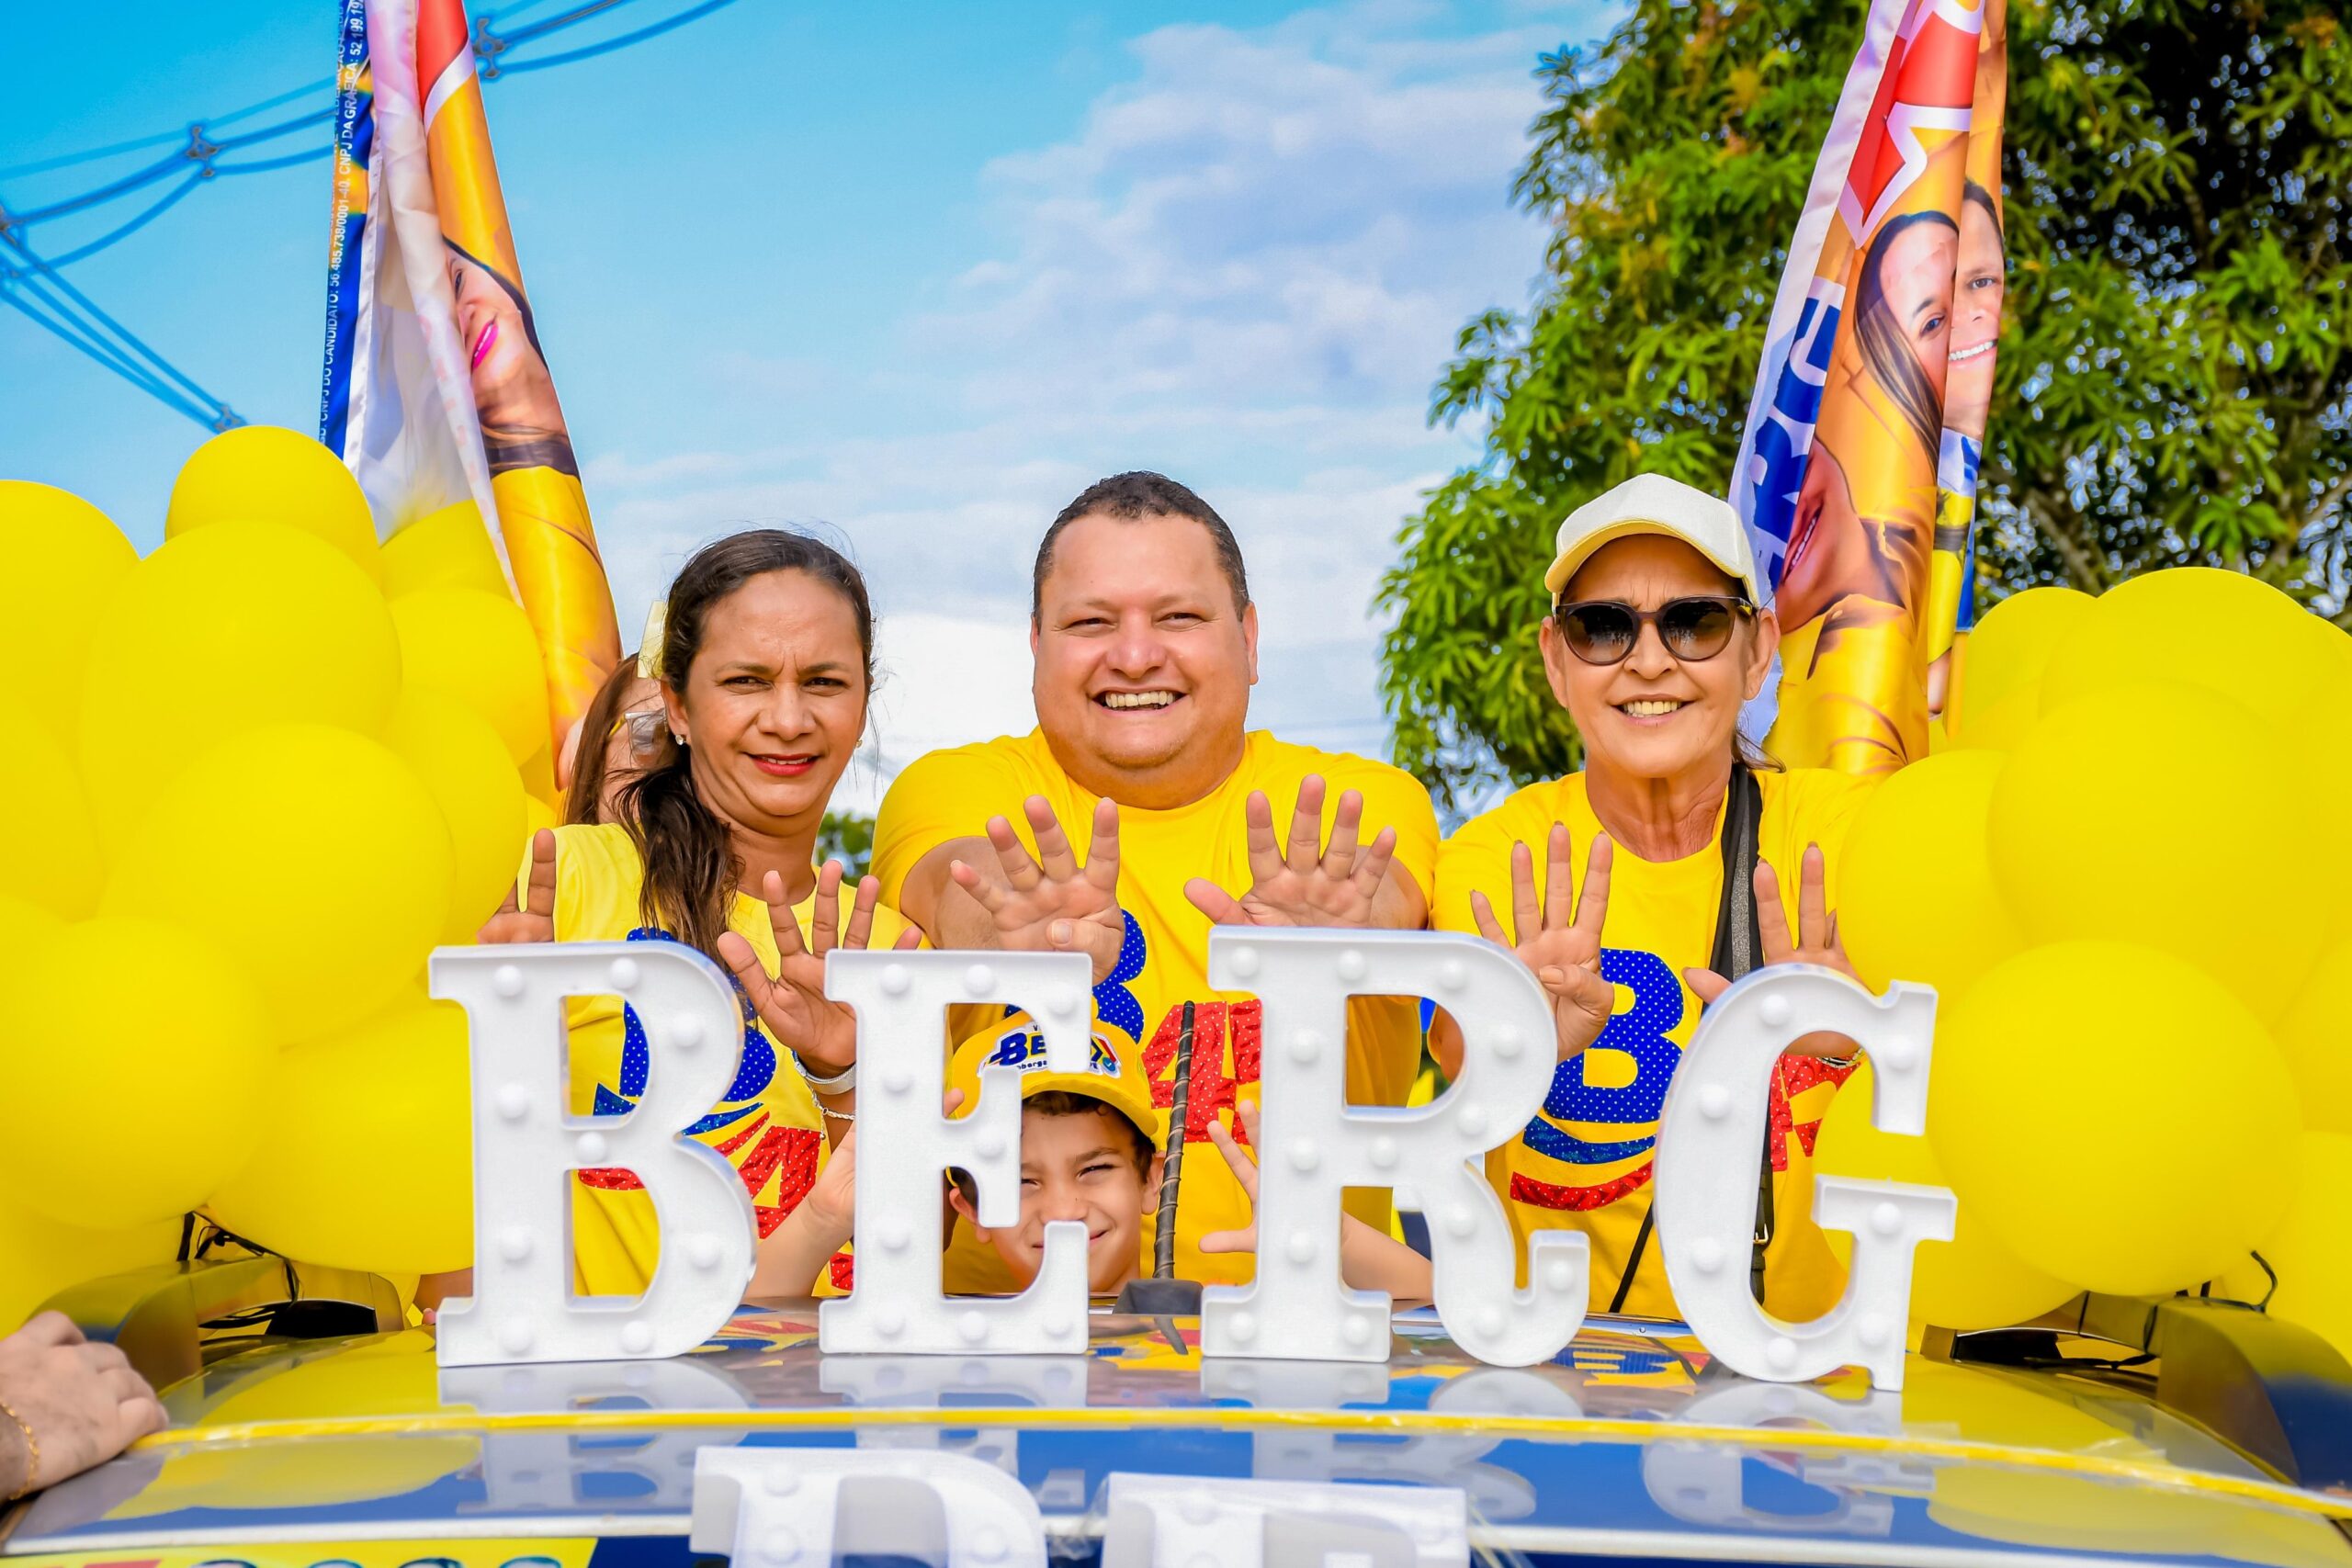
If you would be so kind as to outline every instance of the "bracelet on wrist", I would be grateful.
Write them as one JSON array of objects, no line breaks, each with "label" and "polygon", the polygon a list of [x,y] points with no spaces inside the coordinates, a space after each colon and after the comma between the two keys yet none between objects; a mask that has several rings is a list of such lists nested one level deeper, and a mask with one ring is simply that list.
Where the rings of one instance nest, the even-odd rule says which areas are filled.
[{"label": "bracelet on wrist", "polygon": [[857,1064],[854,1061],[837,1074],[828,1077],[814,1073],[795,1053],[794,1059],[796,1066],[811,1090],[820,1095],[836,1095],[849,1092],[855,1088]]},{"label": "bracelet on wrist", "polygon": [[31,1427],[17,1410],[4,1400],[0,1400],[0,1414],[4,1414],[22,1434],[25,1449],[25,1472],[22,1482],[8,1493],[6,1501],[13,1502],[34,1491],[38,1482],[40,1469],[40,1451],[39,1440]]}]

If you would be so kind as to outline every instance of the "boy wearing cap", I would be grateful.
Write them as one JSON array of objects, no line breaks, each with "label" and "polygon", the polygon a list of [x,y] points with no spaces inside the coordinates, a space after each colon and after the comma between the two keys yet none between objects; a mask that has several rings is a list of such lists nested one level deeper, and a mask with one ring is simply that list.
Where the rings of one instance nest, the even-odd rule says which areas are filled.
[{"label": "boy wearing cap", "polygon": [[[1012,1229],[979,1226],[972,1181],[961,1171],[953,1172],[950,1204],[978,1241],[992,1248],[1020,1289],[1026,1289],[1042,1265],[1045,1225],[1052,1220],[1076,1220],[1088,1227],[1090,1293],[1114,1297],[1143,1270],[1144,1219],[1159,1203],[1164,1159],[1155,1144],[1151,1085],[1132,1048],[1122,1054],[1103,1033],[1095,1033],[1089,1068],[1082,1073],[1058,1074],[1046,1067],[1042,1040],[1026,1022],[1016,1021],[959,1046],[949,1068],[950,1099],[977,1104],[979,1072],[986,1066],[1012,1066],[1023,1074],[1022,1211]],[[1343,1213],[1340,1263],[1344,1280],[1353,1288],[1385,1290],[1400,1298],[1428,1300],[1430,1288],[1429,1260],[1355,1218]],[[1204,1235],[1201,1250],[1211,1255],[1253,1253],[1256,1165],[1222,1125],[1211,1123],[1209,1134],[1244,1198],[1245,1226]],[[1236,1119],[1254,1145],[1258,1107],[1245,1100],[1236,1111]]]},{"label": "boy wearing cap", "polygon": [[990,1247],[1023,1290],[1035,1279],[1042,1261],[1045,1225],[1054,1220],[1080,1221],[1088,1227],[1090,1293],[1113,1296],[1140,1271],[1145,1216],[1157,1207],[1162,1170],[1150,1085],[1136,1050],[1118,1053],[1102,1032],[1094,1035],[1089,1067],[1081,1073],[1056,1073],[1046,1066],[1042,1037],[1023,1020],[967,1040],[951,1059],[948,1082],[966,1106],[977,1105],[982,1068],[1009,1066],[1022,1073],[1021,1215],[1014,1227],[985,1227],[978,1224],[975,1189],[967,1174],[955,1170],[949,1202],[977,1241]]},{"label": "boy wearing cap", "polygon": [[[1431,923],[1511,946],[1553,1000],[1560,1063],[1542,1112],[1488,1162],[1519,1233],[1574,1227],[1590,1238],[1592,1309],[1670,1318],[1676,1311],[1647,1223],[1657,1128],[1668,1088],[1702,1006],[1724,988],[1717,955],[1732,969],[1781,961],[1822,964],[1851,972],[1836,938],[1830,877],[1870,782],[1826,770],[1782,770],[1738,734],[1740,707],[1759,691],[1779,641],[1743,528],[1729,505],[1686,484],[1645,474],[1580,507],[1561,525],[1544,586],[1552,603],[1538,633],[1549,688],[1584,743],[1583,771],[1521,789],[1456,832],[1441,849]],[[1782,1059],[1772,1083],[1769,1145],[1759,1152],[1759,1227],[1768,1234],[1750,1277],[1773,1311],[1791,1318],[1809,1317],[1836,1300],[1842,1274],[1811,1219],[1811,1140],[1847,1066],[1845,1041],[1815,1036]],[[1754,824],[1754,931],[1725,894],[1725,822]],[[1442,1013],[1431,1037],[1442,1066],[1458,1064],[1460,1038]]]}]

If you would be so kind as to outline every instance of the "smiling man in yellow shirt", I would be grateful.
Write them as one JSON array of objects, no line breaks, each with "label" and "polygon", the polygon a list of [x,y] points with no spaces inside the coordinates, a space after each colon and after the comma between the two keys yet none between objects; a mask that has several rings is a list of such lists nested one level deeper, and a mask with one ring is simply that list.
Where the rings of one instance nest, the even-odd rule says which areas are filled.
[{"label": "smiling man in yellow shirt", "polygon": [[[1207,933],[1215,923],[1419,929],[1425,923],[1438,844],[1434,815],[1423,786],[1388,764],[1294,744],[1245,728],[1249,690],[1257,679],[1258,623],[1238,547],[1227,524],[1193,491],[1158,474],[1126,473],[1091,486],[1058,515],[1041,542],[1034,575],[1035,731],[929,754],[899,774],[879,809],[873,861],[885,897],[945,948],[1069,951],[1091,957],[1098,1025],[1141,1049],[1165,1141],[1182,1004],[1197,1004],[1185,1141],[1204,1140],[1213,1120],[1239,1134],[1231,1108],[1258,1096],[1259,1004],[1252,997],[1212,991],[1205,979]],[[1349,1091],[1357,1103],[1402,1103],[1419,1065],[1417,1005],[1383,999],[1357,1003],[1350,1019]],[[1249,1201],[1222,1159],[1185,1160],[1178,1215],[1177,1274],[1194,1280],[1234,1281],[1249,1277],[1248,1256],[1199,1253],[1199,1236],[1248,1224]],[[946,1272],[950,1290],[1014,1289],[992,1254],[959,1234]],[[1387,1194],[1358,1195],[1351,1211],[1385,1231]]]}]

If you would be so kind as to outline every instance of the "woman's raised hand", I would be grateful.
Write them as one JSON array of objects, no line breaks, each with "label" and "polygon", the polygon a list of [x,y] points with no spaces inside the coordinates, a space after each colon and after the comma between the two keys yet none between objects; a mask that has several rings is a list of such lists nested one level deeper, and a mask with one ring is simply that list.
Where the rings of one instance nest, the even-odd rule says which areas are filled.
[{"label": "woman's raised hand", "polygon": [[531,838],[529,864],[519,906],[515,890],[510,886],[500,908],[478,933],[476,941],[480,945],[555,942],[554,918],[557,881],[557,839],[552,829],[540,829]]},{"label": "woman's raised hand", "polygon": [[1207,878],[1194,877],[1184,887],[1188,899],[1216,924],[1363,929],[1373,924],[1375,904],[1393,856],[1396,837],[1394,828],[1383,828],[1369,845],[1359,844],[1363,802],[1359,791],[1344,791],[1336,808],[1329,848],[1322,847],[1320,825],[1327,784],[1313,773],[1301,780],[1286,849],[1275,837],[1271,802],[1262,792],[1251,792],[1244,808],[1252,886],[1238,900]]},{"label": "woman's raised hand", "polygon": [[[808,942],[804,942],[781,875],[770,870],[761,885],[779,959],[777,973],[769,976],[751,943],[737,931],[721,933],[718,956],[731,969],[766,1030],[819,1076],[834,1077],[855,1062],[856,1029],[853,1010],[825,997],[824,986],[825,955],[835,948],[867,949],[881,885],[870,874],[858,884],[847,925],[837,931],[842,866],[829,860],[819,873]],[[899,937],[896,947],[910,950],[921,942],[921,931],[910,926]]]},{"label": "woman's raised hand", "polygon": [[991,917],[1000,947],[1012,951],[1081,952],[1091,957],[1094,984],[1107,979],[1116,966],[1125,938],[1125,918],[1117,902],[1119,844],[1116,804],[1107,799],[1098,802],[1083,867],[1046,799],[1032,795],[1023,807],[1039,853],[1032,859],[1007,818],[990,818],[986,829],[1001,874],[994,877],[960,860],[950,862],[949,875]]},{"label": "woman's raised hand", "polygon": [[1506,936],[1488,899],[1480,891],[1471,893],[1472,912],[1482,936],[1512,951],[1537,977],[1553,1009],[1558,1060],[1565,1061],[1592,1044],[1605,1028],[1615,1008],[1614,987],[1601,975],[1601,937],[1608,900],[1614,845],[1606,834],[1597,836],[1589,846],[1583,886],[1571,915],[1570,834],[1565,825],[1554,823],[1547,840],[1545,889],[1539,904],[1532,850],[1522,841],[1512,849],[1513,936]]},{"label": "woman's raised hand", "polygon": [[[1796,931],[1790,931],[1777,873],[1769,862],[1759,860],[1753,877],[1763,964],[1799,964],[1818,965],[1860,980],[1841,944],[1836,914],[1826,907],[1825,859],[1818,844],[1808,845],[1802,861]],[[1793,1054],[1838,1058],[1853,1054],[1855,1043],[1844,1035],[1824,1032],[1804,1036],[1789,1048]],[[1702,1003],[1712,1003],[1729,987],[1730,981],[1709,968],[1686,969],[1685,980]]]}]

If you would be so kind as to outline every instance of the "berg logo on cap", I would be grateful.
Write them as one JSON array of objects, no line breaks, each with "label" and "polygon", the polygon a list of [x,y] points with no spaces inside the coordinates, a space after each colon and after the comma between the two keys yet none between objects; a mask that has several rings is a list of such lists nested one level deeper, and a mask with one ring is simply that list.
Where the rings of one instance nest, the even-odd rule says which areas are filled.
[{"label": "berg logo on cap", "polygon": [[[1012,1066],[1024,1072],[1046,1069],[1044,1036],[1027,1028],[1018,1026],[1002,1033],[984,1065]],[[1101,1032],[1093,1033],[1088,1072],[1116,1078],[1122,1067],[1110,1043]]]}]

